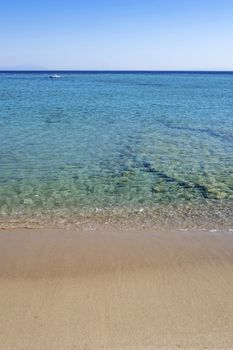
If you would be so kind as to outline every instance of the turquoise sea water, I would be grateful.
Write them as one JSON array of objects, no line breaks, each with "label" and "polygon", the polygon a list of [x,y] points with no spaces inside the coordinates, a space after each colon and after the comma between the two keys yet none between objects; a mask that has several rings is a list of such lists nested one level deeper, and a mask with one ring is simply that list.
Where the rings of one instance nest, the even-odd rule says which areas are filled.
[{"label": "turquoise sea water", "polygon": [[61,79],[49,79],[49,72],[6,72],[0,74],[0,212],[2,226],[26,224],[31,222],[50,223],[58,225],[93,220],[129,222],[139,221],[161,225],[165,224],[190,226],[233,225],[233,74],[229,73],[96,73],[61,72]]}]

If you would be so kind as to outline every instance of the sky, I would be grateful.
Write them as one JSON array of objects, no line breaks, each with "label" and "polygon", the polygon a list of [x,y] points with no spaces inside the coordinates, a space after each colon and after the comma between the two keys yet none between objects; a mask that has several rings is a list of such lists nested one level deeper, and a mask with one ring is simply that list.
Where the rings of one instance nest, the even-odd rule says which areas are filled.
[{"label": "sky", "polygon": [[0,4],[0,69],[55,69],[100,70],[233,70],[233,0],[64,0],[2,0]]}]

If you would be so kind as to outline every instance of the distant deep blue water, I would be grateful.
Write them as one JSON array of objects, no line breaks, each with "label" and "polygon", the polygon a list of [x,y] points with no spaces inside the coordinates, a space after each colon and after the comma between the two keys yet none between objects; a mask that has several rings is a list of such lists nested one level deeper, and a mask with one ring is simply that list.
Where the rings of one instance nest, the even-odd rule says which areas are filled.
[{"label": "distant deep blue water", "polygon": [[203,226],[233,224],[233,73],[227,73],[117,72],[60,72],[61,79],[49,79],[50,72],[1,72],[0,77],[0,211],[2,226],[16,225],[38,219],[59,223],[96,219],[106,222],[110,220],[152,222],[159,225],[165,224]]}]

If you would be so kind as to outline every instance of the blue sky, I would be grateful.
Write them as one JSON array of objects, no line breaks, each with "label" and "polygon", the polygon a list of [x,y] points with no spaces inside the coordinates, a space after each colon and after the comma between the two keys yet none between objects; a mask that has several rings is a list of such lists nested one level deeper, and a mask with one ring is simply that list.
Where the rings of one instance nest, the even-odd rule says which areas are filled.
[{"label": "blue sky", "polygon": [[35,68],[40,67],[50,69],[132,69],[159,70],[188,69],[233,70],[233,0],[110,0],[56,0],[16,0],[2,0],[0,7],[0,69],[9,68]]}]

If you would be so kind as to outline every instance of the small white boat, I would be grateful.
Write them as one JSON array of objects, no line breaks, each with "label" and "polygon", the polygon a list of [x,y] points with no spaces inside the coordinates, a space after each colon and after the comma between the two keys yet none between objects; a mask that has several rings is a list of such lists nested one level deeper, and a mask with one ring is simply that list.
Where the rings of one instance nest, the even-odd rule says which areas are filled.
[{"label": "small white boat", "polygon": [[52,74],[54,75],[50,75],[50,79],[56,79],[61,77],[61,76],[57,74]]}]

